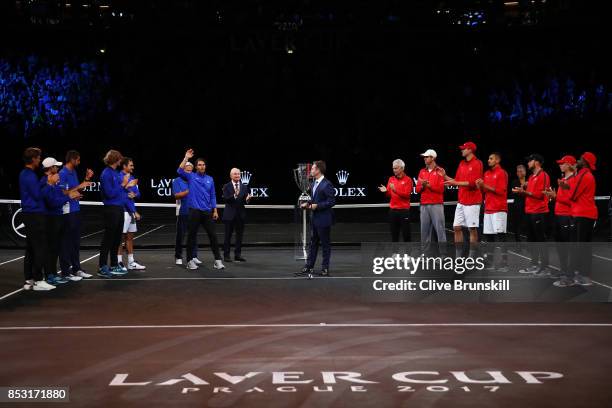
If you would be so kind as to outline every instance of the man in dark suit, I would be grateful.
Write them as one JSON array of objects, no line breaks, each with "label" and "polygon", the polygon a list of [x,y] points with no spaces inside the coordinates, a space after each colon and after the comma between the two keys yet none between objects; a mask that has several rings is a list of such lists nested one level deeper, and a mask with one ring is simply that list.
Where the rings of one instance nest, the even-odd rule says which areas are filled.
[{"label": "man in dark suit", "polygon": [[225,203],[225,207],[222,218],[225,226],[224,253],[224,262],[231,262],[230,253],[231,238],[235,229],[236,237],[234,253],[234,260],[237,262],[247,262],[241,255],[241,248],[244,229],[244,224],[246,217],[246,212],[245,205],[251,198],[246,185],[242,184],[240,170],[234,167],[230,172],[230,182],[224,185],[222,190]]},{"label": "man in dark suit", "polygon": [[312,218],[311,225],[312,231],[309,252],[306,264],[302,270],[295,275],[312,275],[317,256],[319,245],[321,245],[323,256],[321,272],[316,274],[322,276],[329,276],[329,268],[331,249],[330,234],[331,236],[331,227],[334,222],[334,216],[332,208],[335,204],[335,190],[333,184],[328,180],[324,176],[326,169],[326,165],[324,161],[315,161],[311,168],[311,175],[314,181],[311,191],[311,201],[301,205],[302,209],[312,210]]}]

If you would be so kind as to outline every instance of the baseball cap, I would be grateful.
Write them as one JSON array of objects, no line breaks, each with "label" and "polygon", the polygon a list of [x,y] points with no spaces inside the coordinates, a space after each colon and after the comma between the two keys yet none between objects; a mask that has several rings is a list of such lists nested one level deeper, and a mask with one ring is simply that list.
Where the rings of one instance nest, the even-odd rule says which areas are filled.
[{"label": "baseball cap", "polygon": [[535,153],[533,153],[526,157],[526,161],[528,162],[532,160],[538,161],[541,165],[542,164],[544,163],[544,159],[542,155]]},{"label": "baseball cap", "polygon": [[565,155],[560,159],[556,161],[559,164],[567,164],[574,165],[576,164],[576,160],[574,156],[570,155]]},{"label": "baseball cap", "polygon": [[476,151],[477,148],[476,144],[470,141],[469,141],[459,146],[459,149],[463,150],[465,149],[469,149],[473,151]]},{"label": "baseball cap", "polygon": [[586,152],[581,155],[582,159],[587,162],[589,166],[592,170],[596,170],[596,159],[597,161],[595,154],[594,154],[590,152]]},{"label": "baseball cap", "polygon": [[424,157],[430,156],[434,158],[434,159],[437,158],[437,154],[435,150],[431,149],[429,149],[420,155]]},{"label": "baseball cap", "polygon": [[51,157],[46,157],[42,162],[43,169],[44,168],[48,168],[54,166],[58,166],[58,167],[62,165],[62,162],[58,162],[55,158]]}]

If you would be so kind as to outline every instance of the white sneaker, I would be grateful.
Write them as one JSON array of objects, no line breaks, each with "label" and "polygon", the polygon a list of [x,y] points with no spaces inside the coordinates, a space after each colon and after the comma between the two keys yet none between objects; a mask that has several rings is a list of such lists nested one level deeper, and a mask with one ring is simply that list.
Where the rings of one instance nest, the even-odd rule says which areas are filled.
[{"label": "white sneaker", "polygon": [[80,270],[76,272],[76,276],[83,278],[83,279],[87,279],[92,277],[92,275],[81,270]]},{"label": "white sneaker", "polygon": [[188,262],[186,268],[190,270],[193,270],[198,269],[198,266],[193,259],[192,260]]},{"label": "white sneaker", "polygon": [[199,264],[197,265],[204,263],[196,257],[192,259],[196,264]]},{"label": "white sneaker", "polygon": [[47,281],[42,280],[34,282],[33,286],[33,290],[36,291],[46,291],[51,290],[56,288],[56,286],[51,285],[46,282]]},{"label": "white sneaker", "polygon": [[183,265],[183,260],[180,258],[176,258],[175,260],[175,264],[178,265]]},{"label": "white sneaker", "polygon": [[142,270],[146,269],[146,267],[134,261],[128,264],[128,269],[131,270]]},{"label": "white sneaker", "polygon": [[82,277],[73,275],[74,274],[69,274],[67,275],[63,275],[64,278],[70,281],[79,281],[83,279]]},{"label": "white sneaker", "polygon": [[215,269],[225,269],[225,267],[222,261],[220,260],[215,260],[213,267]]},{"label": "white sneaker", "polygon": [[23,287],[24,290],[30,290],[32,289],[34,285],[34,281],[32,280],[26,280]]}]

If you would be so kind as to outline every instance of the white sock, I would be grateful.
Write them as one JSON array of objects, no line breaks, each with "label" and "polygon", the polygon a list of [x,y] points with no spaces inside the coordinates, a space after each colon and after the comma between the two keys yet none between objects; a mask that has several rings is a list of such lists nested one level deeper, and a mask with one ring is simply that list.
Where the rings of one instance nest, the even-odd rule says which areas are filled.
[{"label": "white sock", "polygon": [[128,262],[131,263],[129,264],[134,263],[134,257],[133,253],[129,254],[128,255]]},{"label": "white sock", "polygon": [[117,258],[118,258],[118,262],[122,262],[122,255],[118,255]]}]

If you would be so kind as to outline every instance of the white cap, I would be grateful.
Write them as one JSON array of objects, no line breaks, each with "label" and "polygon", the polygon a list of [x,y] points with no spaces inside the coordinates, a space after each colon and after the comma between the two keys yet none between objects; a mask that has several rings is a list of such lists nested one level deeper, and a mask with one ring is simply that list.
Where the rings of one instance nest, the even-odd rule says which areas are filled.
[{"label": "white cap", "polygon": [[58,167],[62,165],[62,162],[58,162],[55,158],[51,157],[46,157],[42,162],[43,169],[44,168],[48,168],[54,166],[58,166]]},{"label": "white cap", "polygon": [[194,167],[193,163],[192,163],[188,161],[188,162],[185,163],[185,166],[189,166]]},{"label": "white cap", "polygon": [[435,150],[431,149],[429,149],[420,155],[424,157],[429,156],[433,157],[434,159],[437,158],[437,154]]}]

